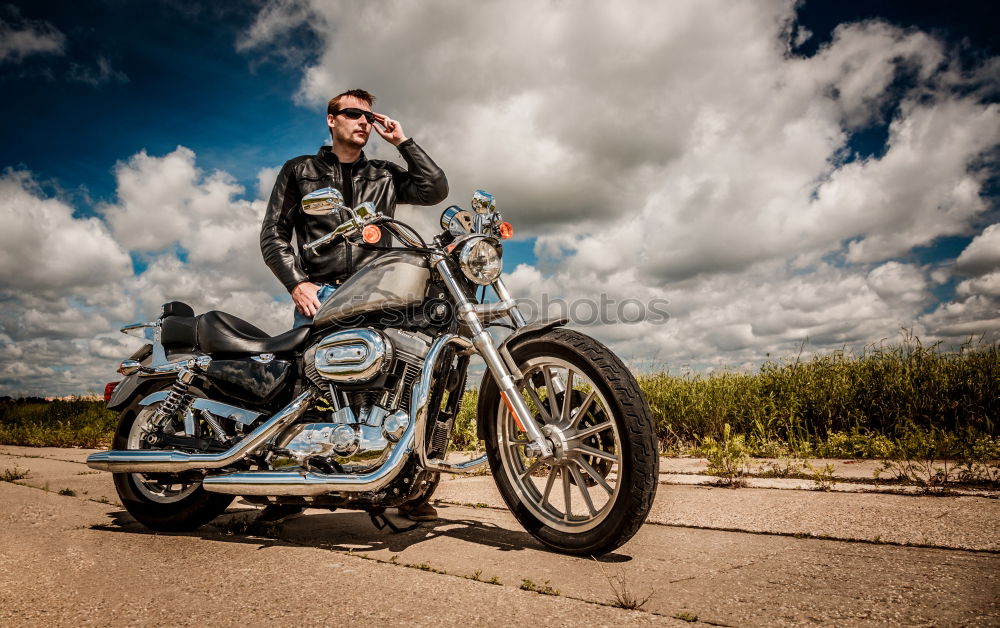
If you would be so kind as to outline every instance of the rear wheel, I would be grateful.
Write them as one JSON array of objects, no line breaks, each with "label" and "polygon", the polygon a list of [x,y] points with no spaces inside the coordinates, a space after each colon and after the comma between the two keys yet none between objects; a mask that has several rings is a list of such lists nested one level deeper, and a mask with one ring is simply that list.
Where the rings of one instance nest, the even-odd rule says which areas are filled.
[{"label": "rear wheel", "polygon": [[657,486],[658,457],[650,410],[632,374],[611,351],[596,340],[572,330],[558,328],[514,343],[510,351],[524,377],[521,393],[546,437],[552,443],[554,455],[546,460],[534,454],[526,434],[510,413],[491,377],[483,383],[478,419],[485,422],[486,450],[499,491],[518,521],[545,545],[562,552],[583,555],[598,555],[614,550],[634,535],[649,513]]},{"label": "rear wheel", "polygon": [[[186,531],[200,527],[225,511],[235,498],[230,495],[209,493],[203,489],[200,481],[186,482],[165,474],[115,473],[113,478],[119,497],[127,511],[138,521],[148,527],[160,531]],[[138,405],[142,397],[138,397],[120,414],[120,422],[113,441],[113,450],[149,449],[144,437],[152,428],[151,421],[158,403],[147,406]],[[167,380],[159,389],[167,388],[173,383]]]}]

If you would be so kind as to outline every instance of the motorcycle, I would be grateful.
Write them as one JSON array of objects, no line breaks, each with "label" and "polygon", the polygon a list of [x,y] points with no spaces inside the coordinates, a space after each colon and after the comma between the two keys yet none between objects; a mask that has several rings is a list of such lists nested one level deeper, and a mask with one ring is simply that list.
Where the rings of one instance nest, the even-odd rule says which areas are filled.
[{"label": "motorcycle", "polygon": [[[502,280],[502,240],[513,235],[490,194],[477,190],[470,211],[452,205],[441,214],[442,232],[428,244],[411,226],[377,212],[370,202],[350,209],[337,189],[324,188],[304,196],[300,208],[313,216],[338,212],[339,227],[303,247],[308,251],[336,244],[369,247],[387,233],[398,241],[340,285],[316,314],[311,324],[273,337],[231,314],[212,310],[197,316],[184,302],[166,303],[158,320],[124,326],[121,331],[149,341],[118,368],[124,379],[111,390],[108,407],[121,413],[111,450],[88,456],[88,467],[111,472],[122,504],[135,519],[153,530],[192,530],[219,516],[238,495],[250,503],[367,510],[376,526],[398,528],[383,514],[386,508],[422,503],[433,493],[441,473],[473,473],[488,465],[500,493],[519,524],[546,547],[569,554],[598,555],[615,550],[635,534],[648,514],[657,488],[658,455],[650,409],[630,370],[602,343],[566,326],[566,318],[528,323]],[[486,363],[475,412],[478,438],[485,444],[483,456],[461,462],[448,455],[452,433],[461,408],[470,361],[477,354]],[[509,336],[496,342],[487,329],[497,326],[509,328]],[[486,286],[492,287],[496,300],[486,300]]]}]

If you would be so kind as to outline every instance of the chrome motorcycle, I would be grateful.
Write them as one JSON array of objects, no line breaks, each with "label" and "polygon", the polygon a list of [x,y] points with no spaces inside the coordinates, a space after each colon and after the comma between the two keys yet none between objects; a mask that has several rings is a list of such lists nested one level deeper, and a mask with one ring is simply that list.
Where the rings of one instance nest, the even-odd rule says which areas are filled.
[{"label": "chrome motorcycle", "polygon": [[[252,503],[366,510],[378,526],[392,525],[384,509],[425,501],[436,487],[440,473],[473,473],[487,462],[504,501],[524,528],[548,548],[572,554],[597,555],[614,550],[634,535],[648,515],[657,487],[658,449],[648,405],[629,369],[603,344],[565,326],[565,318],[527,323],[502,280],[502,241],[513,233],[488,193],[476,191],[471,212],[452,205],[442,213],[440,234],[429,244],[404,223],[374,211],[372,204],[348,208],[337,190],[325,187],[304,197],[301,210],[314,216],[337,212],[343,224],[304,248],[338,245],[368,247],[386,232],[399,242],[346,280],[321,307],[310,325],[272,337],[233,315],[214,310],[197,316],[186,303],[168,302],[158,320],[126,326],[121,330],[150,341],[118,368],[125,377],[111,392],[108,406],[121,413],[112,450],[88,456],[89,467],[112,472],[121,503],[140,523],[157,530],[190,530],[211,521],[240,496]],[[477,354],[486,363],[476,410],[478,436],[485,444],[484,456],[457,462],[448,447],[464,395],[470,359]],[[496,343],[487,328],[506,327],[512,333]],[[485,298],[488,285],[497,298]]]}]

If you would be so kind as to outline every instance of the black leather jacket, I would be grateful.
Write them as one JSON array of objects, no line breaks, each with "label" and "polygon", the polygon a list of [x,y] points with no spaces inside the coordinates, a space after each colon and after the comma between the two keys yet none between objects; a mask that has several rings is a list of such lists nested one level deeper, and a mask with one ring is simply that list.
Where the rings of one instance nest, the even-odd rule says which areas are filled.
[{"label": "black leather jacket", "polygon": [[[342,240],[328,244],[314,252],[303,251],[302,245],[328,233],[347,219],[346,213],[315,216],[301,212],[300,201],[305,194],[324,187],[332,187],[344,192],[344,183],[340,163],[329,146],[323,146],[316,155],[305,155],[294,158],[285,163],[277,177],[262,224],[260,242],[264,260],[289,292],[303,280],[318,283],[336,283],[344,280],[378,255],[377,251],[366,250]],[[395,163],[383,160],[367,160],[363,152],[353,168],[353,199],[345,197],[345,201],[353,207],[370,200],[378,210],[389,216],[394,215],[396,204],[432,205],[443,201],[449,192],[445,174],[411,138],[406,140],[397,147],[408,167],[404,169]],[[382,240],[374,245],[383,248],[390,246],[389,235],[383,234]],[[299,247],[298,255],[294,252],[291,242],[293,230]]]}]

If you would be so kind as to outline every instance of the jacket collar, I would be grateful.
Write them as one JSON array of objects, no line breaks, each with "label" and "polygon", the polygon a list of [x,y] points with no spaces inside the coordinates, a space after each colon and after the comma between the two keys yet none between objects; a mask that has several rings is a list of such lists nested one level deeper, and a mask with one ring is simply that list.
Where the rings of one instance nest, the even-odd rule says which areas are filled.
[{"label": "jacket collar", "polygon": [[[319,150],[316,156],[329,165],[336,165],[340,163],[336,155],[332,150],[332,146],[324,145]],[[362,150],[357,161],[353,164],[355,169],[367,164],[367,159],[363,150]]]}]

